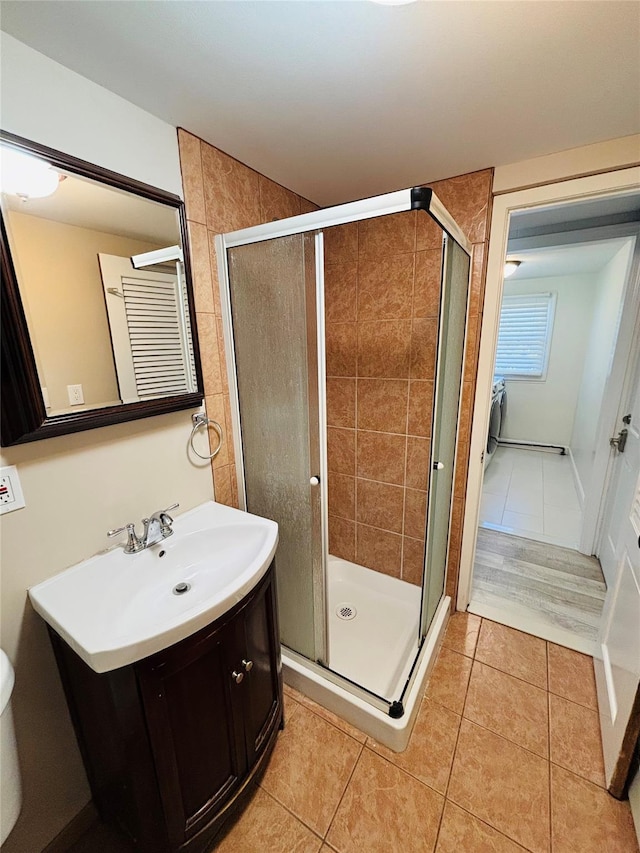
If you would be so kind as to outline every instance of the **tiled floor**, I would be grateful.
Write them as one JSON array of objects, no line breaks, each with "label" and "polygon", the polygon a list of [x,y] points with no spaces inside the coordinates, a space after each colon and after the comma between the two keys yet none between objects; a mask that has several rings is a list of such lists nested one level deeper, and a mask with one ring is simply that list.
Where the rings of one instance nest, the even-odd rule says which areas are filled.
[{"label": "tiled floor", "polygon": [[570,459],[557,453],[513,448],[501,446],[496,451],[493,459],[484,476],[480,516],[480,523],[505,532],[571,548],[577,548],[582,518],[580,506],[575,487]]},{"label": "tiled floor", "polygon": [[[287,721],[259,790],[238,821],[212,850],[216,853],[363,853],[524,853],[639,853],[628,803],[615,801],[604,789],[592,659],[473,615],[454,614],[424,698],[407,751],[395,755],[287,686],[285,698]],[[95,846],[83,849],[104,853]]]}]

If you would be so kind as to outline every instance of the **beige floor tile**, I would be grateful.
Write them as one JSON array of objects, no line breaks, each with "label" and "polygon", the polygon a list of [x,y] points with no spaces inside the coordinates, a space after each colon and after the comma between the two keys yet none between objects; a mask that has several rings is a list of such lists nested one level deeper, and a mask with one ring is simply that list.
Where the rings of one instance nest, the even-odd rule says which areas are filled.
[{"label": "beige floor tile", "polygon": [[261,850],[270,853],[318,853],[323,841],[262,789],[258,789],[255,795],[237,820],[211,850],[211,853],[256,853]]},{"label": "beige floor tile", "polygon": [[525,849],[483,822],[447,800],[445,806],[436,849],[436,853],[525,853]]},{"label": "beige floor tile", "polygon": [[395,850],[404,853],[433,853],[444,800],[440,795],[365,747],[325,840],[340,853],[388,853]]},{"label": "beige floor tile", "polygon": [[557,766],[551,765],[551,797],[553,853],[639,853],[631,812],[627,801],[620,802],[598,787]]},{"label": "beige floor tile", "polygon": [[377,753],[442,794],[446,793],[461,717],[444,707],[425,697],[421,705],[407,749],[401,753],[397,753],[369,739],[367,745]]},{"label": "beige floor tile", "polygon": [[446,648],[441,648],[427,685],[426,696],[439,704],[443,705],[458,714],[462,714],[472,663],[472,659]]},{"label": "beige floor tile", "polygon": [[604,769],[598,713],[582,706],[549,693],[550,735],[550,753],[551,761],[596,784],[604,787]]},{"label": "beige floor tile", "polygon": [[476,659],[488,664],[493,667],[537,686],[543,689],[547,689],[547,666],[545,641],[511,628],[483,619],[476,650]]},{"label": "beige floor tile", "polygon": [[548,762],[540,757],[483,728],[463,719],[461,725],[447,797],[463,808],[534,853],[547,853],[549,849],[549,799]]},{"label": "beige floor tile", "polygon": [[452,650],[470,657],[474,656],[481,620],[478,616],[469,613],[457,612],[452,614],[449,620],[442,645]]},{"label": "beige floor tile", "polygon": [[301,705],[307,708],[353,738],[360,743],[364,744],[367,738],[366,734],[361,731],[351,724],[337,715],[321,706],[311,699],[288,685],[285,685],[285,693]]},{"label": "beige floor tile", "polygon": [[549,756],[548,735],[548,709],[547,692],[528,683],[479,662],[474,661],[464,711],[464,717],[484,727],[545,758]]},{"label": "beige floor tile", "polygon": [[280,735],[261,784],[263,788],[319,835],[325,835],[363,746],[306,708],[301,706],[295,713]]},{"label": "beige floor tile", "polygon": [[593,661],[591,657],[552,643],[548,643],[549,691],[555,694],[597,711],[597,699]]},{"label": "beige floor tile", "polygon": [[288,723],[292,716],[295,712],[300,706],[298,702],[294,699],[285,691],[283,695],[284,705],[284,715],[285,725]]}]

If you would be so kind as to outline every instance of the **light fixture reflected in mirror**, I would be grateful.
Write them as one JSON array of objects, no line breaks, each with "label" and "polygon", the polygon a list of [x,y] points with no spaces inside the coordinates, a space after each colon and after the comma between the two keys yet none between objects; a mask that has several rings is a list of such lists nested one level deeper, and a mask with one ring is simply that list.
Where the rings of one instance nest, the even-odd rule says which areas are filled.
[{"label": "light fixture reflected in mirror", "polygon": [[517,269],[518,269],[522,262],[518,260],[510,259],[506,259],[504,267],[504,276],[505,278],[509,277],[514,274]]},{"label": "light fixture reflected in mirror", "polygon": [[3,147],[1,153],[0,190],[4,193],[15,195],[24,200],[47,197],[53,194],[58,187],[61,177],[47,162],[17,150]]}]

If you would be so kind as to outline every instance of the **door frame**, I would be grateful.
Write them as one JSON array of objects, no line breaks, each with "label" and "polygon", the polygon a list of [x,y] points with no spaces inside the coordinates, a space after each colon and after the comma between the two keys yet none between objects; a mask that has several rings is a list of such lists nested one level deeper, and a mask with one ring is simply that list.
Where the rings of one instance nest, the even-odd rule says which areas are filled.
[{"label": "door frame", "polygon": [[583,200],[602,198],[637,190],[640,186],[640,167],[632,167],[586,177],[567,180],[494,196],[490,233],[484,306],[483,310],[470,450],[469,464],[456,609],[465,611],[470,601],[483,477],[483,464],[489,418],[497,339],[503,290],[503,267],[506,254],[511,213],[524,209]]}]

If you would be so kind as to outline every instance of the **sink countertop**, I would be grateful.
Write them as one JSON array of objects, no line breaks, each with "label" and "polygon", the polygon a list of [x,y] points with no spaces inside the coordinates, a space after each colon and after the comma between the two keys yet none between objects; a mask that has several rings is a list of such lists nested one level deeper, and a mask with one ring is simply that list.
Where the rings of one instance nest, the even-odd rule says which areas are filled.
[{"label": "sink countertop", "polygon": [[[136,662],[189,636],[221,616],[239,602],[258,583],[272,561],[278,541],[278,527],[273,521],[210,501],[176,517],[173,525],[174,535],[136,554],[125,554],[122,547],[114,548],[85,560],[31,588],[29,594],[33,607],[95,672],[105,672]],[[175,594],[173,588],[180,583],[190,584],[187,593]]]}]

